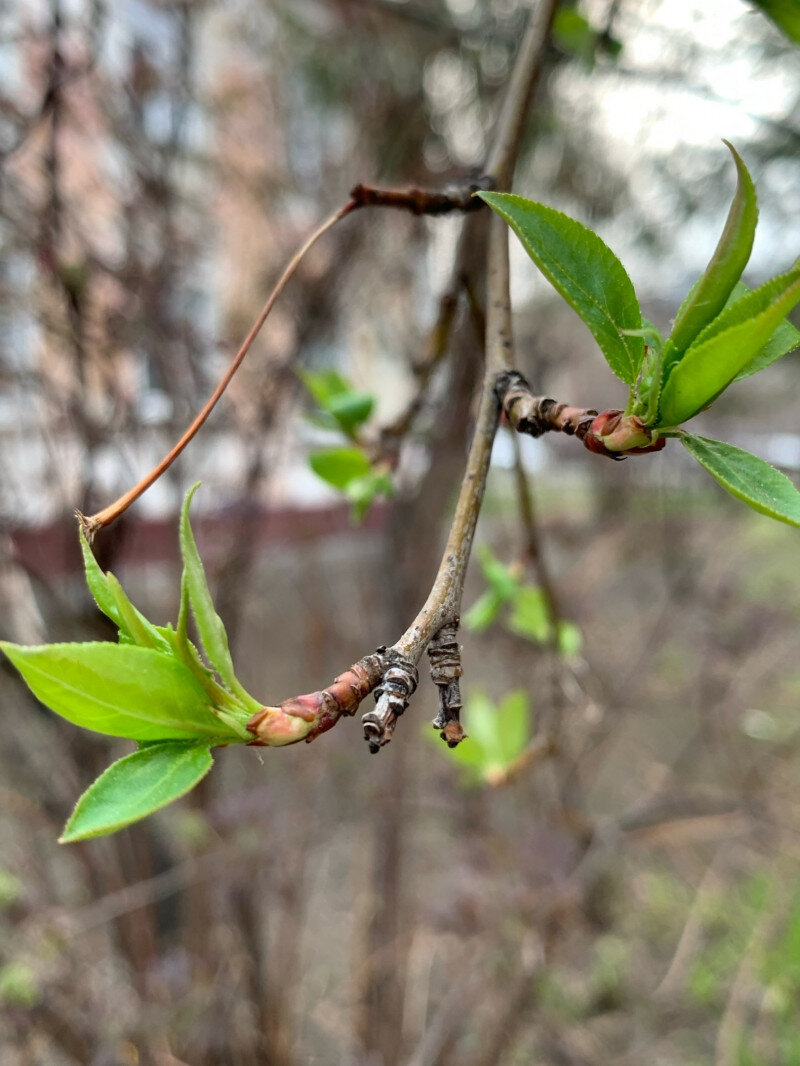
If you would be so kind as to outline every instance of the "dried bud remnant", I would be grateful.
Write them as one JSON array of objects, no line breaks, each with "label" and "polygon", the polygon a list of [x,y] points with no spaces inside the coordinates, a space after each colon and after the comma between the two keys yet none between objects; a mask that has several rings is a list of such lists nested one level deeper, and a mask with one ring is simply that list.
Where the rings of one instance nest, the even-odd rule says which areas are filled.
[{"label": "dried bud remnant", "polygon": [[364,735],[371,753],[376,753],[391,740],[397,719],[403,714],[418,683],[418,675],[415,665],[395,652],[379,686],[375,690],[376,708],[362,716]]},{"label": "dried bud remnant", "polygon": [[431,666],[431,677],[439,692],[439,708],[438,713],[432,724],[450,748],[454,748],[467,736],[460,722],[460,713],[462,706],[459,680],[462,675],[461,648],[457,641],[458,621],[443,626],[427,648]]}]

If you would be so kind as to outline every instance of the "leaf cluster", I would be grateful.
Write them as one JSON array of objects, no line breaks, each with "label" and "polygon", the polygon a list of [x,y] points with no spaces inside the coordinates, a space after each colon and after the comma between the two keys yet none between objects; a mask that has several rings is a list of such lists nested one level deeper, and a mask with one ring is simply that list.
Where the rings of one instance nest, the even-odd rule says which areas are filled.
[{"label": "leaf cluster", "polygon": [[[262,705],[245,691],[235,674],[224,626],[215,610],[189,519],[189,509],[197,484],[186,494],[180,520],[180,546],[183,563],[179,616],[175,627],[154,625],[132,603],[113,574],[102,572],[82,532],[81,541],[87,584],[100,610],[118,627],[118,642],[69,643],[27,647],[4,642],[0,645],[38,700],[71,723],[103,734],[138,741],[139,750],[115,762],[82,794],[65,828],[61,842],[71,842],[112,832],[149,814],[189,791],[210,770],[212,747],[253,740],[245,724]],[[187,635],[190,612],[194,619],[205,658]]]},{"label": "leaf cluster", "polygon": [[[550,645],[553,639],[553,627],[545,593],[541,588],[524,582],[518,570],[501,562],[487,546],[481,546],[477,552],[487,588],[475,602],[462,619],[466,628],[474,632],[483,632],[498,620],[507,631],[539,645]],[[559,652],[566,657],[576,656],[580,651],[583,641],[580,631],[574,623],[560,619],[557,626],[557,644]]]},{"label": "leaf cluster", "polygon": [[581,223],[545,205],[504,193],[477,193],[511,226],[534,263],[590,329],[613,373],[630,387],[626,413],[641,420],[654,442],[661,436],[678,436],[688,451],[727,491],[760,512],[793,525],[800,525],[800,496],[790,480],[761,459],[731,445],[690,434],[680,427],[715,401],[731,384],[761,371],[800,345],[800,333],[785,317],[800,301],[800,259],[788,270],[752,291],[740,281],[751,254],[758,216],[755,186],[746,166],[733,146],[727,143],[737,171],[737,187],[721,237],[704,273],[693,285],[679,309],[668,337],[663,338],[656,327],[644,319],[634,287],[622,263],[600,237]]},{"label": "leaf cluster", "polygon": [[373,502],[380,496],[388,497],[393,495],[394,487],[390,473],[385,468],[371,462],[360,444],[359,429],[368,420],[374,409],[375,399],[371,394],[356,390],[344,377],[334,370],[300,372],[301,379],[320,409],[311,419],[323,428],[340,432],[346,439],[346,445],[316,450],[309,457],[309,464],[314,473],[336,489],[344,493],[351,503],[354,517],[361,520]]},{"label": "leaf cluster", "polygon": [[495,704],[480,688],[469,691],[463,716],[468,736],[457,747],[444,749],[448,758],[462,769],[464,783],[469,786],[501,783],[530,743],[532,734],[532,717],[527,693],[522,690],[511,691]]}]

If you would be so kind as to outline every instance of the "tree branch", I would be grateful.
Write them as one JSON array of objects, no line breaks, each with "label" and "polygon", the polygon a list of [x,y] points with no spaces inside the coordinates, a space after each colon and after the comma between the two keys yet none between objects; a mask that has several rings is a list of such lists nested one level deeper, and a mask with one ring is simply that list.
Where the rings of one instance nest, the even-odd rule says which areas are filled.
[{"label": "tree branch", "polygon": [[[508,253],[508,230],[500,219],[493,216],[490,222],[487,289],[486,364],[475,430],[453,519],[441,563],[428,598],[413,622],[392,648],[409,663],[416,666],[429,643],[443,627],[458,625],[465,577],[477,521],[484,495],[492,448],[499,420],[500,404],[494,386],[499,374],[512,368],[511,349],[512,345]],[[503,189],[509,184],[519,149],[529,100],[540,75],[558,0],[543,0],[532,13],[511,75],[485,170],[496,188]]]}]

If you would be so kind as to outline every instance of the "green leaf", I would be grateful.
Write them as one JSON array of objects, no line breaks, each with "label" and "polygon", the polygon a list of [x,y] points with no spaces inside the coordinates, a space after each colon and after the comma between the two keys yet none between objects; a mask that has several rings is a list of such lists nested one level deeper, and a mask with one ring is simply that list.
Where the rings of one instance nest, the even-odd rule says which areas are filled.
[{"label": "green leaf", "polygon": [[361,424],[369,418],[375,406],[375,398],[367,393],[353,391],[332,399],[327,408],[339,424],[346,434],[350,434]]},{"label": "green leaf", "polygon": [[519,578],[512,572],[511,568],[499,560],[488,545],[481,545],[477,550],[477,554],[485,580],[489,586],[503,602],[507,602],[514,596],[519,585]]},{"label": "green leaf", "polygon": [[120,623],[116,601],[109,588],[106,576],[97,562],[83,530],[80,528],[79,535],[84,564],[87,585],[99,609],[112,621],[119,627]]},{"label": "green leaf", "polygon": [[119,613],[121,634],[126,634],[133,643],[139,646],[155,648],[163,651],[168,649],[168,644],[155,626],[143,617],[131,603],[119,582],[110,572],[106,577],[109,591],[113,597]]},{"label": "green leaf", "polygon": [[59,843],[70,843],[112,833],[157,811],[190,791],[209,772],[213,761],[207,743],[168,742],[150,745],[115,762],[83,793],[65,827]]},{"label": "green leaf", "polygon": [[524,586],[517,591],[514,598],[511,613],[506,625],[509,630],[521,636],[538,643],[544,643],[549,639],[551,632],[551,626],[545,597],[541,588],[530,586]]},{"label": "green leaf", "polygon": [[493,771],[505,770],[527,744],[530,738],[530,719],[527,694],[522,691],[515,691],[506,695],[496,707],[482,690],[472,690],[469,695],[465,714],[468,739],[458,746],[455,751],[471,746],[457,760],[464,766],[478,770],[482,777],[490,776]]},{"label": "green leaf", "polygon": [[446,757],[467,771],[467,779],[474,783],[480,783],[485,758],[482,749],[469,733],[455,748],[450,748],[441,744],[440,740],[433,734],[425,732],[435,742],[437,750],[440,754],[444,753]]},{"label": "green leaf", "polygon": [[775,333],[785,316],[800,300],[800,266],[795,266],[792,270],[774,279],[730,305],[699,335],[669,375],[661,393],[659,425],[676,426],[694,416],[718,396],[754,358]]},{"label": "green leaf", "polygon": [[[750,362],[738,374],[734,381],[743,379],[767,367],[800,346],[800,333],[788,319],[784,319],[764,346],[758,351]],[[725,310],[753,291],[750,287],[739,281],[734,288],[726,305]]]},{"label": "green leaf", "polygon": [[27,962],[20,960],[13,960],[0,967],[0,1003],[13,1005],[25,1009],[30,1009],[35,1006],[41,997],[41,990],[37,982],[34,972]]},{"label": "green leaf", "polygon": [[326,409],[333,398],[349,393],[351,387],[344,377],[334,370],[312,371],[299,370],[298,374],[304,384],[318,404]]},{"label": "green leaf", "polygon": [[462,618],[462,623],[466,629],[475,632],[485,631],[496,619],[500,609],[506,601],[505,597],[500,596],[495,589],[487,589],[474,603]]},{"label": "green leaf", "polygon": [[133,643],[167,650],[168,644],[155,625],[149,622],[131,603],[118,581],[113,575],[104,573],[97,562],[82,530],[79,534],[84,563],[87,585],[99,609],[118,627],[121,636]]},{"label": "green leaf", "polygon": [[800,44],[800,7],[796,0],[750,0],[757,6],[783,31],[788,38],[796,43]]},{"label": "green leaf", "polygon": [[633,330],[623,330],[625,336],[634,336],[642,338],[648,346],[660,354],[663,350],[664,346],[664,339],[661,333],[658,329],[650,320],[643,318],[643,324],[642,328]]},{"label": "green leaf", "polygon": [[755,187],[744,162],[731,144],[725,141],[733,157],[737,170],[737,187],[721,237],[705,272],[694,286],[679,310],[670,335],[665,363],[665,375],[669,373],[672,362],[678,361],[699,334],[722,310],[748,262],[752,248],[758,215]]},{"label": "green leaf", "polygon": [[[753,358],[739,373],[734,381],[741,380],[767,367],[800,346],[800,333],[788,319],[784,319],[767,342],[756,354]],[[740,282],[735,288],[731,298],[731,303],[748,294],[752,291],[749,287]]]},{"label": "green leaf", "polygon": [[187,667],[172,656],[152,649],[126,644],[101,643],[61,644],[25,647],[0,641],[0,647],[19,671],[35,696],[53,711],[76,725],[109,735],[144,741],[199,736],[229,737],[237,734],[213,714],[204,691]]},{"label": "green leaf", "polygon": [[574,7],[562,7],[557,10],[552,29],[553,40],[564,51],[580,58],[588,59],[592,53],[597,36],[589,23]]},{"label": "green leaf", "polygon": [[348,382],[336,371],[328,370],[319,372],[301,371],[300,377],[321,408],[333,417],[346,434],[351,434],[356,427],[368,419],[374,409],[375,399],[372,395],[354,390]]},{"label": "green leaf", "polygon": [[787,354],[800,347],[800,333],[789,320],[784,319],[766,343],[737,375],[734,381],[739,381],[766,368]]},{"label": "green leaf", "polygon": [[567,658],[573,658],[579,654],[583,646],[583,637],[580,629],[574,623],[567,621],[560,621],[558,627],[558,649],[561,655]]},{"label": "green leaf", "polygon": [[726,443],[684,433],[680,439],[689,452],[719,483],[727,491],[760,513],[795,526],[800,526],[800,493],[788,478],[765,461],[743,450]]},{"label": "green leaf", "polygon": [[480,767],[484,770],[492,766],[500,767],[504,765],[503,747],[497,729],[497,713],[494,704],[482,690],[471,689],[467,703],[465,717],[465,726],[470,739],[479,749],[481,753]]},{"label": "green leaf", "polygon": [[345,490],[347,496],[353,505],[353,514],[356,521],[361,521],[369,508],[376,498],[380,496],[390,497],[394,495],[394,485],[391,475],[385,470],[370,470],[370,472],[362,477],[355,478],[348,483]]},{"label": "green leaf", "polygon": [[495,728],[502,753],[502,765],[505,769],[526,747],[530,739],[530,718],[527,692],[521,690],[516,690],[506,695],[499,703],[495,718]]},{"label": "green leaf", "polygon": [[310,455],[309,460],[312,470],[321,478],[339,490],[343,490],[354,480],[370,473],[371,465],[362,451],[356,448],[334,448],[314,452]]},{"label": "green leaf", "polygon": [[181,513],[179,538],[184,567],[182,578],[188,592],[188,598],[204,650],[210,664],[224,683],[245,705],[254,711],[260,709],[260,704],[245,690],[236,677],[224,624],[215,609],[189,519],[189,509],[199,482],[186,493]]},{"label": "green leaf", "polygon": [[644,355],[643,338],[624,332],[643,328],[641,313],[633,286],[622,264],[608,247],[595,233],[575,220],[549,207],[512,194],[480,192],[480,196],[505,220],[518,236],[529,255],[556,289],[580,316],[593,334],[613,372],[631,387],[635,383]]}]

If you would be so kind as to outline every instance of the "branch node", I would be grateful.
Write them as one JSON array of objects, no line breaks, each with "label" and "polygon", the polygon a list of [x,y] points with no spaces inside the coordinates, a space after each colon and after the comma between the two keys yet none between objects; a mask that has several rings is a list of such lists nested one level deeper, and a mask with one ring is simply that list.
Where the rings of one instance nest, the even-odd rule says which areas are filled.
[{"label": "branch node", "polygon": [[362,724],[365,738],[372,754],[390,742],[398,718],[403,714],[418,683],[418,674],[415,665],[398,653],[393,653],[390,663],[375,691],[376,707],[362,716]]},{"label": "branch node", "polygon": [[101,528],[101,524],[93,518],[85,515],[79,510],[76,509],[74,514],[87,541],[91,545],[97,532]]},{"label": "branch node", "polygon": [[459,680],[463,673],[461,661],[461,647],[457,641],[458,619],[443,626],[428,645],[427,652],[430,660],[431,678],[439,691],[439,707],[437,715],[432,724],[450,748],[454,748],[467,736],[460,722],[462,703]]}]

